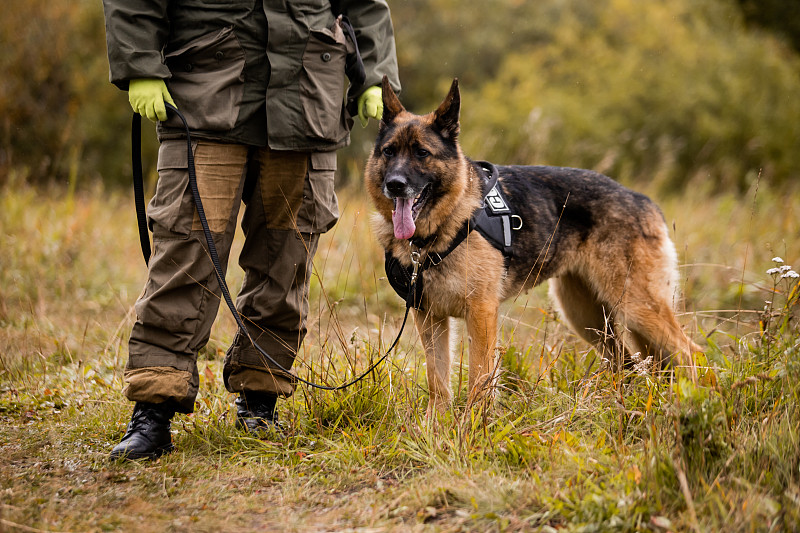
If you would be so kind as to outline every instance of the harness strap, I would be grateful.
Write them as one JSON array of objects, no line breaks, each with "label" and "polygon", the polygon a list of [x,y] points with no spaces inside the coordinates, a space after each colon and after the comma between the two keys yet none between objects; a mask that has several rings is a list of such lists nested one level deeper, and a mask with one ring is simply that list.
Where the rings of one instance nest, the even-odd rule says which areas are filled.
[{"label": "harness strap", "polygon": [[420,272],[426,270],[432,266],[437,266],[465,240],[470,232],[474,229],[476,225],[474,216],[463,224],[456,235],[448,248],[442,252],[429,252],[426,256],[420,268]]},{"label": "harness strap", "polygon": [[497,249],[501,251],[508,262],[512,248],[512,217],[522,220],[517,215],[513,214],[511,209],[502,194],[497,184],[499,172],[495,166],[487,162],[479,162],[478,164],[483,170],[491,175],[486,187],[481,209],[477,210],[473,216],[475,229]]},{"label": "harness strap", "polygon": [[484,197],[495,187],[498,181],[499,177],[499,172],[496,166],[486,161],[479,161],[475,163],[479,166],[479,168],[489,175],[488,181],[484,189]]}]

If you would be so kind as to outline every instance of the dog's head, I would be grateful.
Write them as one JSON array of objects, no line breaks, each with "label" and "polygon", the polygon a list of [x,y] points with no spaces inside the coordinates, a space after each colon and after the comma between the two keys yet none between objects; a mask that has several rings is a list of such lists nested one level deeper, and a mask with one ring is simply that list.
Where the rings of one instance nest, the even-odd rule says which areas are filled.
[{"label": "dog's head", "polygon": [[426,115],[416,115],[406,111],[384,76],[382,85],[384,110],[377,139],[366,168],[366,186],[380,214],[392,222],[394,236],[399,239],[411,238],[419,228],[425,234],[431,234],[441,223],[443,209],[464,191],[464,158],[458,143],[460,102],[458,83],[455,79],[446,98],[436,110]]}]

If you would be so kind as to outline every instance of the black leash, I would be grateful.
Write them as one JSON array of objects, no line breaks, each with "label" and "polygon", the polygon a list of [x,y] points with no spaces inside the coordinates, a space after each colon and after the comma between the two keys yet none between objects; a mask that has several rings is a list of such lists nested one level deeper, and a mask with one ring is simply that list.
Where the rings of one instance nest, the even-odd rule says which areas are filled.
[{"label": "black leash", "polygon": [[[167,109],[177,115],[183,123],[186,135],[189,182],[194,202],[206,241],[216,277],[224,299],[239,328],[260,354],[275,367],[291,375],[290,371],[277,362],[257,344],[244,324],[240,315],[236,309],[226,282],[214,241],[206,218],[197,184],[190,132],[186,119],[175,106],[165,103]],[[141,158],[141,117],[134,112],[132,132],[133,175],[137,216],[142,247],[145,262],[149,264],[150,252],[150,244],[145,212]],[[361,375],[348,383],[336,386],[325,386],[308,381],[298,376],[294,376],[298,381],[310,387],[330,391],[342,390],[362,380],[386,359],[399,342],[408,318],[410,306],[407,305],[401,328],[395,340],[383,356]]]},{"label": "black leash", "polygon": [[144,196],[143,173],[141,155],[141,116],[137,113],[133,113],[131,132],[131,144],[132,164],[135,204],[139,234],[142,251],[146,265],[149,265],[149,261],[151,254],[151,248],[147,223]]}]

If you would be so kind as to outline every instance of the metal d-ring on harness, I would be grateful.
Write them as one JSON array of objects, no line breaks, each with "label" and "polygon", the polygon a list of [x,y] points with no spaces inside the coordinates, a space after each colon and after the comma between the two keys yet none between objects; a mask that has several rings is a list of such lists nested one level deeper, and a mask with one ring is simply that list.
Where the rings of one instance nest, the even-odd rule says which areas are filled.
[{"label": "metal d-ring on harness", "polygon": [[[236,309],[227,286],[213,238],[207,222],[197,184],[191,140],[189,128],[186,120],[176,107],[166,103],[167,109],[177,115],[184,125],[187,143],[187,156],[189,180],[193,198],[206,241],[216,276],[224,299],[239,328],[260,354],[275,367],[289,374],[289,370],[281,365],[258,345],[244,324],[240,315]],[[145,211],[141,157],[141,116],[134,112],[132,123],[132,157],[135,199],[141,245],[146,264],[148,265],[151,251]],[[383,356],[361,375],[348,383],[336,386],[328,386],[317,384],[295,376],[298,381],[310,387],[329,391],[342,390],[362,380],[385,360],[398,343],[407,321],[410,307],[407,305],[401,328],[395,340]]]}]

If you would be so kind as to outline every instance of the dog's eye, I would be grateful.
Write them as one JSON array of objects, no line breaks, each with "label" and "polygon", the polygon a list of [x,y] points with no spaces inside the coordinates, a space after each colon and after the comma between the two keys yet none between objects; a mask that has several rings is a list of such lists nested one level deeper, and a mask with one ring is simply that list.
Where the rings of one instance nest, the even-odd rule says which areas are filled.
[{"label": "dog's eye", "polygon": [[417,158],[423,159],[429,156],[430,152],[422,148],[417,148],[415,153]]},{"label": "dog's eye", "polygon": [[385,157],[390,158],[394,156],[395,155],[395,151],[393,147],[389,146],[388,146],[384,148],[382,152]]}]

